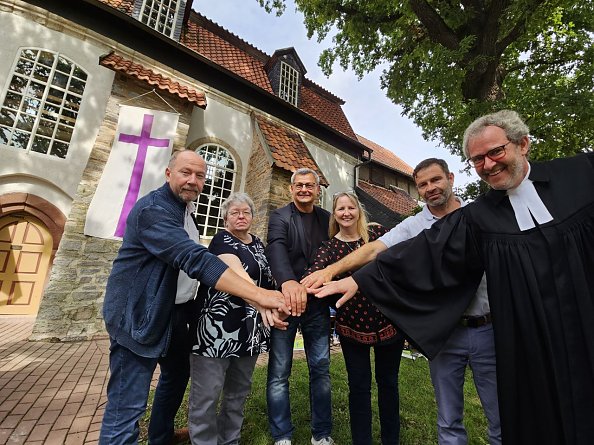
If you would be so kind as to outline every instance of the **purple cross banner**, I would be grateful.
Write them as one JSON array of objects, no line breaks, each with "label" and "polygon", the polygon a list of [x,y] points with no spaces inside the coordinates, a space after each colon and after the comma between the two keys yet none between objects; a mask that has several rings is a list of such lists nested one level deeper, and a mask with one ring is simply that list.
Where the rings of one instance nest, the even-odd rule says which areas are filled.
[{"label": "purple cross banner", "polygon": [[172,151],[178,120],[178,114],[128,106],[121,106],[116,133],[108,160],[88,210],[84,231],[85,235],[111,239],[120,239],[124,234],[128,214],[138,199],[165,182],[165,169]]}]

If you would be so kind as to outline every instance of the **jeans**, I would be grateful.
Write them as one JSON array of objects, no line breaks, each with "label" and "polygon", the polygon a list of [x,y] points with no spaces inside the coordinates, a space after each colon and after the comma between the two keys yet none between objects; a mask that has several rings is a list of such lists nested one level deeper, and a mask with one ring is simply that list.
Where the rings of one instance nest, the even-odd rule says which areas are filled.
[{"label": "jeans", "polygon": [[192,379],[189,404],[189,427],[192,443],[203,445],[239,445],[242,425],[244,418],[244,405],[251,389],[253,372],[258,356],[253,356],[222,358],[204,357],[192,353],[190,360]]},{"label": "jeans", "polygon": [[284,331],[273,328],[269,356],[267,386],[267,399],[269,426],[274,440],[291,439],[294,429],[291,419],[289,392],[289,377],[291,372],[294,342],[297,331],[300,324],[304,342],[305,352],[309,370],[309,388],[312,436],[317,440],[331,436],[332,425],[331,410],[331,393],[329,367],[330,362],[329,343],[330,322],[328,304],[322,301],[313,300],[308,303],[305,313],[298,317],[291,316],[287,320],[290,326]]},{"label": "jeans", "polygon": [[173,436],[175,418],[184,396],[189,379],[190,371],[189,358],[191,347],[188,329],[194,302],[190,300],[187,304],[175,304],[172,332],[169,347],[165,356],[159,358],[160,376],[155,393],[148,431],[148,441],[150,445],[168,444]]},{"label": "jeans", "polygon": [[150,445],[167,445],[173,434],[175,416],[183,399],[189,376],[189,344],[187,318],[191,316],[190,303],[175,306],[171,338],[169,348],[165,357],[149,358],[139,356],[111,339],[110,352],[110,377],[107,389],[108,402],[105,409],[99,441],[100,445],[125,445],[137,443],[139,434],[138,421],[145,413],[151,384],[156,365],[160,365],[160,376],[155,395],[148,432]]},{"label": "jeans", "polygon": [[102,423],[99,441],[99,445],[128,445],[137,444],[139,432],[138,422],[146,410],[148,396],[153,373],[157,365],[158,358],[147,358],[139,356],[111,339],[110,352],[110,376],[107,388],[107,402]]},{"label": "jeans", "polygon": [[341,345],[348,375],[349,391],[349,408],[352,445],[372,445],[371,373],[370,351],[373,346],[375,359],[375,378],[378,389],[378,402],[382,445],[398,445],[400,428],[398,379],[399,369],[404,340],[402,336],[398,335],[395,341],[389,344],[372,346],[354,342],[350,339],[341,336]]},{"label": "jeans", "polygon": [[466,445],[468,441],[466,431],[463,424],[463,411],[464,405],[463,390],[465,371],[467,364],[471,367],[475,385],[489,425],[488,429],[489,443],[493,445],[501,445],[501,435],[497,392],[495,350],[492,324],[476,328],[457,327],[437,356],[429,362],[431,377],[434,388],[438,411],[438,441],[440,445]]}]

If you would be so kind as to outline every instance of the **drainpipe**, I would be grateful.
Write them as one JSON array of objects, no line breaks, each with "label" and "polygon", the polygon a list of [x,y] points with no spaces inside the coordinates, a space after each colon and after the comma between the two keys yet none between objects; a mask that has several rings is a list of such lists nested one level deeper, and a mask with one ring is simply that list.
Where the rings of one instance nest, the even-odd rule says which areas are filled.
[{"label": "drainpipe", "polygon": [[355,191],[357,186],[358,178],[358,168],[362,166],[371,162],[372,152],[371,148],[364,147],[364,151],[368,153],[369,155],[367,159],[366,160],[364,156],[363,161],[359,163],[354,166],[354,182],[353,191]]}]

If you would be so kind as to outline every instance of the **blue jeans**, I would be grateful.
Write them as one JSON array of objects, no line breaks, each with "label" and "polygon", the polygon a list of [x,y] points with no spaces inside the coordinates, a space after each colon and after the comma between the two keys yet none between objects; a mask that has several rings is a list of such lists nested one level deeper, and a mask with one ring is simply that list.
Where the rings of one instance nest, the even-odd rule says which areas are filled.
[{"label": "blue jeans", "polygon": [[373,346],[375,358],[375,379],[377,383],[379,416],[381,432],[381,445],[398,445],[400,428],[398,379],[400,362],[404,341],[402,336],[398,335],[394,342],[384,345],[378,345],[372,346],[358,343],[341,336],[341,345],[348,375],[349,389],[349,408],[352,445],[372,445],[371,372],[370,351]]},{"label": "blue jeans", "polygon": [[183,399],[189,377],[189,342],[187,321],[192,314],[190,303],[175,306],[171,338],[166,356],[158,358],[146,358],[138,355],[111,339],[110,352],[110,377],[107,389],[108,402],[105,409],[99,441],[100,445],[112,445],[137,444],[139,432],[138,421],[145,414],[151,382],[158,363],[160,367],[160,376],[155,395],[148,432],[149,445],[167,445],[171,439],[174,429],[174,419]]},{"label": "blue jeans", "polygon": [[463,390],[465,371],[466,366],[470,364],[475,385],[489,425],[488,429],[489,445],[501,445],[501,435],[497,391],[495,350],[492,324],[476,328],[457,327],[437,356],[429,362],[431,377],[434,388],[438,412],[438,444],[443,445],[466,445],[468,441],[466,431],[463,424],[464,395]]},{"label": "blue jeans", "polygon": [[110,352],[110,377],[107,388],[107,402],[102,423],[99,441],[99,445],[130,445],[137,444],[139,432],[138,422],[145,412],[152,378],[158,359],[141,357],[111,339]]},{"label": "blue jeans", "polygon": [[190,371],[189,357],[191,348],[188,328],[193,312],[193,300],[187,303],[175,305],[172,332],[169,347],[165,356],[159,358],[160,376],[155,393],[148,431],[148,444],[153,445],[168,444],[173,436],[175,418],[184,396],[189,379]]},{"label": "blue jeans", "polygon": [[317,440],[331,436],[332,425],[331,410],[331,393],[329,367],[330,362],[329,345],[330,322],[328,304],[322,301],[314,300],[308,302],[306,310],[301,316],[287,318],[289,325],[286,331],[273,329],[269,354],[267,388],[267,399],[269,426],[274,440],[291,439],[294,429],[291,419],[289,392],[289,377],[291,372],[294,342],[298,327],[300,326],[304,341],[305,352],[309,370],[309,383],[312,436]]}]

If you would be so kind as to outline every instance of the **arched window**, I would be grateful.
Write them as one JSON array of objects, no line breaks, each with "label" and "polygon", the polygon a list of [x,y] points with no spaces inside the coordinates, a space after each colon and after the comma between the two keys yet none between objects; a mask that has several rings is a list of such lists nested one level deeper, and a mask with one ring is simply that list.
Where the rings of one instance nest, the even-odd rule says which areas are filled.
[{"label": "arched window", "polygon": [[87,79],[86,72],[67,58],[57,53],[39,49],[27,48],[21,50],[12,75],[4,93],[4,97],[0,111],[0,143],[29,152],[35,152],[66,159]]},{"label": "arched window", "polygon": [[206,237],[211,237],[224,227],[223,220],[220,216],[220,208],[223,201],[231,194],[234,189],[234,183],[236,172],[236,164],[231,154],[224,148],[215,144],[207,144],[198,148],[196,152],[202,156],[206,162],[207,166],[206,182],[203,190],[197,202],[196,220],[198,224],[201,236]]}]

